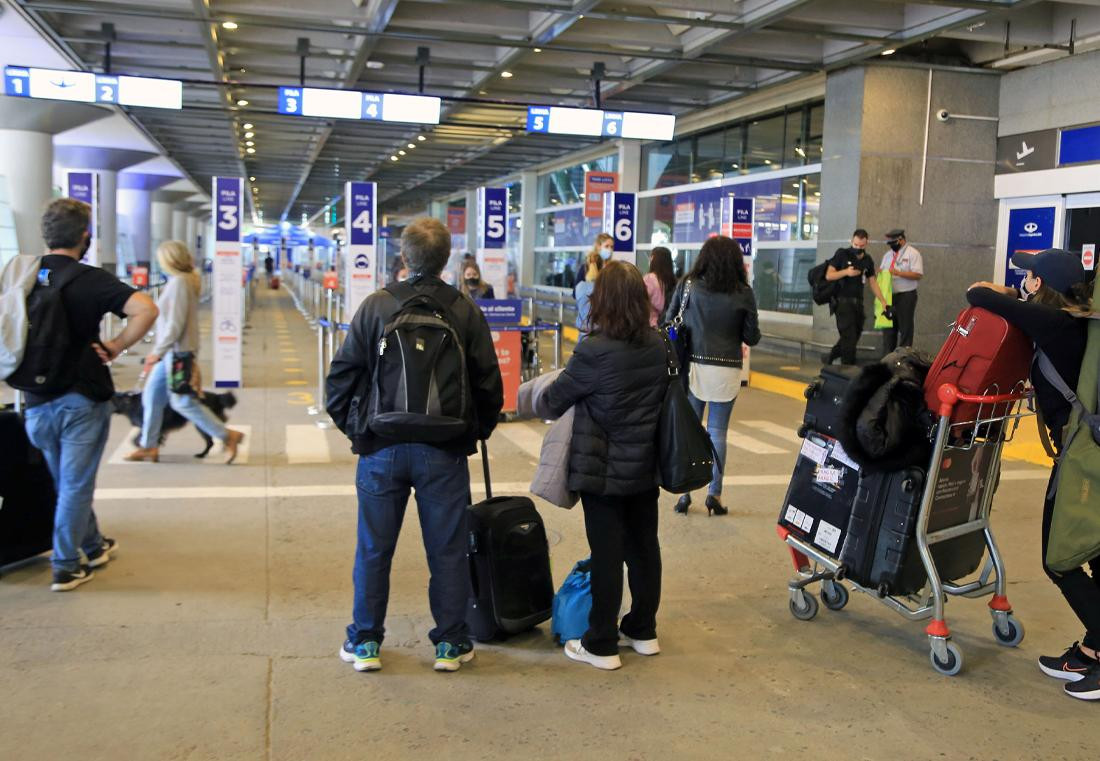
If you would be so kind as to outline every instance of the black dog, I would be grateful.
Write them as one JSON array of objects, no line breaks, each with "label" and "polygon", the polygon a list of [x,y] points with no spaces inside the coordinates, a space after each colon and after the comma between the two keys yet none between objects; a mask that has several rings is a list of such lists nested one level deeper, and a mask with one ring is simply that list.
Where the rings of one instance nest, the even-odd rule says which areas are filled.
[{"label": "black dog", "polygon": [[[143,413],[142,396],[140,392],[116,392],[112,400],[113,412],[126,416],[133,426],[140,428],[143,422]],[[222,423],[227,422],[227,411],[235,406],[237,400],[233,392],[214,393],[206,392],[200,400]],[[183,428],[189,421],[168,404],[164,412],[158,446],[163,446],[168,433]],[[213,446],[213,440],[200,430],[196,428],[205,443],[205,447],[201,452],[194,455],[197,459],[205,457]],[[140,447],[140,433],[132,440],[135,446]]]}]

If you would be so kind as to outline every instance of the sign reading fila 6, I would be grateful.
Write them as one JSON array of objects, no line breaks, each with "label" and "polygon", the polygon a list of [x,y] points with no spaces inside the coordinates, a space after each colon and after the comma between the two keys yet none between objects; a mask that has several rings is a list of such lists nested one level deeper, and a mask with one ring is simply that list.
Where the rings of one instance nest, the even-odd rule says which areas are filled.
[{"label": "sign reading fila 6", "polygon": [[636,211],[636,198],[634,193],[614,192],[604,193],[604,229],[612,235],[613,241],[613,258],[633,262],[635,247]]}]

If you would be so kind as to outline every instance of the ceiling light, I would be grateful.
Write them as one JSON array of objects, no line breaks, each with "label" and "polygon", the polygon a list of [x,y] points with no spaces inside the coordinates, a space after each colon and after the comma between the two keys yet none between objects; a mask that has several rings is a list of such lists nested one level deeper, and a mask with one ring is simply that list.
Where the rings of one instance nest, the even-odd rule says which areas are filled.
[{"label": "ceiling light", "polygon": [[407,148],[412,149],[416,148],[416,145],[413,143],[408,143],[407,146]]},{"label": "ceiling light", "polygon": [[578,20],[583,19],[585,18],[584,14],[580,14],[578,17]]},{"label": "ceiling light", "polygon": [[391,155],[390,160],[394,162],[395,162],[399,161],[399,157],[396,155]]},{"label": "ceiling light", "polygon": [[244,134],[245,138],[252,138],[255,136],[255,132],[249,131]]},{"label": "ceiling light", "polygon": [[229,30],[234,30],[238,29],[238,23],[231,21],[226,21],[222,23],[222,28]]},{"label": "ceiling light", "polygon": [[259,191],[258,187],[252,187],[252,190],[253,192],[258,194],[259,192]]},{"label": "ceiling light", "polygon": [[822,194],[818,191],[813,194],[816,197],[820,197],[821,195]]},{"label": "ceiling light", "polygon": [[418,135],[416,139],[420,142],[426,141],[427,138],[423,135]]},{"label": "ceiling light", "polygon": [[240,74],[241,72],[242,74],[247,72],[246,68],[242,67],[239,70]]},{"label": "ceiling light", "polygon": [[254,182],[256,181],[256,177],[254,176],[250,176],[249,179],[250,182]]},{"label": "ceiling light", "polygon": [[534,53],[541,53],[543,49],[535,47],[533,50]]},{"label": "ceiling light", "polygon": [[246,123],[242,126],[245,130],[249,130],[253,129],[254,125],[251,123]]},{"label": "ceiling light", "polygon": [[767,165],[771,165],[773,162],[769,159],[765,159],[764,162]]},{"label": "ceiling light", "polygon": [[384,62],[375,60],[370,60],[365,63],[367,69],[381,69],[385,66]]},{"label": "ceiling light", "polygon": [[253,147],[249,147],[245,149],[248,154],[254,154],[257,150]]},{"label": "ceiling light", "polygon": [[511,78],[514,76],[512,72],[506,70],[501,72],[500,76],[503,78]]},{"label": "ceiling light", "polygon": [[896,53],[896,49],[889,49],[882,51],[880,55],[883,56],[887,56],[892,55]]},{"label": "ceiling light", "polygon": [[240,99],[236,101],[236,105],[242,107],[249,105],[249,101],[245,99]]},{"label": "ceiling light", "polygon": [[255,142],[253,141],[246,141],[245,143],[246,147],[253,147],[255,144]]},{"label": "ceiling light", "polygon": [[399,150],[398,153],[398,155],[403,156],[407,155],[405,150]]}]

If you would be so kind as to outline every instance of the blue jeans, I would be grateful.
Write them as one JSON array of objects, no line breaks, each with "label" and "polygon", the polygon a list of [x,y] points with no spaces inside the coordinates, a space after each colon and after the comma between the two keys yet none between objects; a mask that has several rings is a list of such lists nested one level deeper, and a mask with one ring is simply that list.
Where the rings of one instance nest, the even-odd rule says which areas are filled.
[{"label": "blue jeans", "polygon": [[726,402],[704,402],[698,399],[689,391],[688,396],[690,403],[702,423],[705,405],[709,407],[706,423],[706,428],[720,460],[714,464],[713,477],[708,489],[708,496],[720,496],[722,492],[722,482],[727,450],[726,441],[727,432],[732,411],[736,399]]},{"label": "blue jeans", "polygon": [[31,443],[42,451],[58,494],[54,521],[52,565],[56,570],[77,571],[88,555],[99,548],[103,541],[92,506],[96,475],[109,432],[110,406],[105,402],[96,402],[74,391],[51,401],[26,410],[26,432]]},{"label": "blue jeans", "polygon": [[384,634],[384,622],[388,603],[391,563],[411,489],[415,489],[418,512],[430,573],[429,600],[435,626],[428,635],[433,643],[445,642],[460,645],[470,642],[465,616],[470,591],[469,572],[466,556],[466,510],[470,497],[470,484],[466,457],[453,455],[427,444],[404,443],[394,445],[359,459],[356,478],[359,506],[358,539],[353,574],[354,593],[353,622],[347,628],[347,637],[354,643],[370,640],[382,642]]},{"label": "blue jeans", "polygon": [[172,364],[173,354],[170,350],[151,370],[145,384],[142,395],[143,421],[140,443],[143,448],[158,447],[165,406],[169,405],[208,436],[223,441],[228,437],[228,430],[216,416],[193,395],[171,393],[169,371]]}]

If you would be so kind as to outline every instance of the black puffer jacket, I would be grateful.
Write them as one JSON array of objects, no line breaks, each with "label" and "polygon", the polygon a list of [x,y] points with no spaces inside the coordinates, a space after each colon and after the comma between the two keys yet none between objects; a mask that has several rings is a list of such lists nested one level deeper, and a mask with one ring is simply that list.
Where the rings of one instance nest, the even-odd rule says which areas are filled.
[{"label": "black puffer jacket", "polygon": [[669,379],[664,344],[656,331],[649,331],[642,345],[630,344],[593,333],[577,346],[565,370],[546,392],[546,400],[556,416],[575,405],[575,417],[571,447],[568,486],[571,491],[602,495],[622,495],[638,493],[657,487],[657,429],[661,406]]}]

